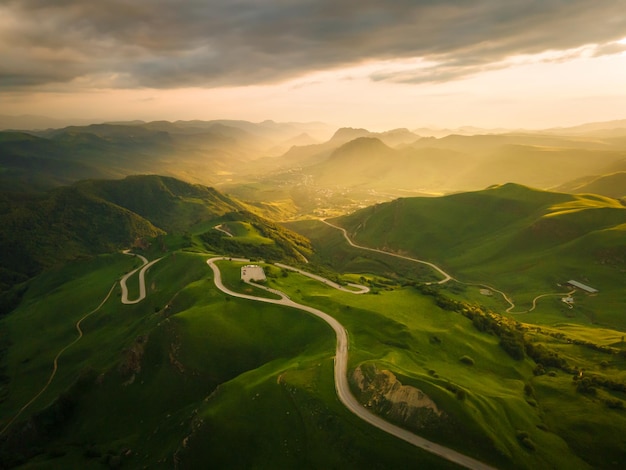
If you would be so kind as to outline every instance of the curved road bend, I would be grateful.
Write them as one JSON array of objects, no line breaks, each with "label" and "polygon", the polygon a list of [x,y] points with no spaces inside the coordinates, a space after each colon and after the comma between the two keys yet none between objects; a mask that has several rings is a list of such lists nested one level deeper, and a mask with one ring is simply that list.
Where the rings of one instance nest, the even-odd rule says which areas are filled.
[{"label": "curved road bend", "polygon": [[510,305],[506,310],[507,313],[517,314],[528,313],[532,311],[536,308],[536,301],[540,298],[552,295],[564,295],[559,293],[549,294],[543,294],[536,297],[533,301],[532,307],[528,310],[523,312],[511,312],[516,306],[512,299],[504,292],[489,285],[477,283],[470,283],[461,281],[451,276],[436,265],[430,262],[408,257],[385,251],[355,244],[348,236],[346,229],[336,225],[332,224],[324,219],[320,219],[321,221],[330,226],[339,230],[343,233],[345,239],[353,247],[361,249],[380,253],[427,265],[437,271],[444,276],[444,280],[438,281],[438,284],[442,284],[452,280],[464,285],[482,287],[487,288],[501,295],[504,300]]},{"label": "curved road bend", "polygon": [[[563,292],[559,293],[550,293],[542,294],[537,296],[533,299],[531,308],[528,310],[520,312],[512,312],[513,307],[507,309],[507,312],[513,314],[517,315],[522,314],[529,313],[535,310],[537,306],[537,301],[540,299],[545,297],[556,296],[563,297],[561,296],[567,295],[572,296],[577,290],[572,290],[566,293]],[[570,304],[569,306],[570,309],[573,308]]]},{"label": "curved road bend", "polygon": [[[150,262],[143,256],[131,253],[127,249],[123,254],[140,257],[143,264],[139,267],[123,276],[120,280],[120,285],[122,289],[122,296],[121,300],[123,304],[134,304],[138,303],[146,297],[145,274],[151,266],[163,258],[156,259]],[[46,391],[52,382],[57,372],[59,359],[65,351],[82,339],[83,335],[81,324],[84,320],[101,309],[102,307],[110,297],[117,283],[114,283],[107,295],[97,307],[79,319],[75,325],[78,335],[74,340],[60,350],[55,357],[53,361],[53,368],[48,380],[41,390],[26,403],[18,412],[0,431],[0,436],[4,433],[20,415]],[[128,299],[128,291],[126,283],[128,278],[137,272],[139,271],[140,294],[138,299],[130,301]]]},{"label": "curved road bend", "polygon": [[[127,250],[123,253],[132,256],[136,256],[142,260],[143,265],[124,275],[120,280],[120,284],[122,291],[121,302],[126,305],[136,304],[143,300],[146,296],[145,275],[148,269],[163,258],[159,258],[150,262],[142,255],[131,253]],[[139,287],[140,291],[138,299],[133,300],[128,300],[128,290],[126,282],[128,278],[135,274],[139,270]]]},{"label": "curved road bend", "polygon": [[407,260],[426,265],[430,267],[442,275],[445,278],[437,282],[439,285],[455,279],[438,266],[433,263],[426,261],[401,255],[386,251],[367,247],[356,244],[351,240],[344,228],[333,224],[324,219],[319,219],[324,223],[342,232],[347,242],[353,247],[373,252],[381,253],[387,255]]},{"label": "curved road bend", "polygon": [[[215,262],[232,258],[217,257],[206,260],[214,274],[214,281],[217,288],[228,295],[240,298],[262,302],[288,306],[310,313],[320,318],[330,325],[336,334],[337,342],[334,366],[334,377],[337,394],[343,405],[355,415],[372,425],[419,448],[470,469],[481,470],[494,469],[479,461],[458,452],[425,439],[386,421],[363,407],[351,393],[347,375],[348,353],[348,338],[346,329],[334,318],[322,311],[309,306],[296,303],[283,294],[281,299],[270,299],[234,292],[223,285],[220,271]],[[249,262],[245,259],[232,259],[234,261]]]},{"label": "curved road bend", "polygon": [[273,263],[277,266],[281,268],[293,271],[323,283],[338,290],[354,294],[362,294],[367,293],[371,290],[367,287],[359,284],[348,283],[348,286],[352,287],[357,290],[346,289],[346,288],[330,280],[318,275],[287,265],[280,263]]},{"label": "curved road bend", "polygon": [[222,228],[224,224],[220,224],[213,227],[214,229],[221,232],[225,234],[229,237],[233,237],[233,234]]}]

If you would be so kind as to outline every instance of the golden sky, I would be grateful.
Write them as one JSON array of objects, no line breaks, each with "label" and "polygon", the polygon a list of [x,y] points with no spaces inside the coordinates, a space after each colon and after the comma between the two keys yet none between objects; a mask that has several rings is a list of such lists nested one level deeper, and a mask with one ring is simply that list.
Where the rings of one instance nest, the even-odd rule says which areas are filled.
[{"label": "golden sky", "polygon": [[361,0],[150,0],[86,2],[82,0],[10,0],[0,3],[0,115],[36,114],[59,118],[85,118],[93,120],[230,119],[293,121],[322,121],[339,126],[366,127],[374,131],[402,127],[475,125],[483,127],[538,128],[626,118],[626,0],[442,0],[383,1]]}]

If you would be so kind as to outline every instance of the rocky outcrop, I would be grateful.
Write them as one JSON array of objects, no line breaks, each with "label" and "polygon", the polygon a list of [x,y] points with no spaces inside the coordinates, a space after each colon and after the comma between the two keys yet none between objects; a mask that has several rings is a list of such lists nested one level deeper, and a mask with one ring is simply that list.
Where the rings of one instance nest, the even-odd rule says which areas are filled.
[{"label": "rocky outcrop", "polygon": [[378,370],[374,364],[364,364],[357,367],[352,374],[352,382],[356,390],[357,397],[362,404],[376,413],[402,425],[416,429],[422,429],[427,426],[432,426],[443,417],[443,413],[432,400],[421,390],[414,387],[402,384],[393,373],[387,370]]}]

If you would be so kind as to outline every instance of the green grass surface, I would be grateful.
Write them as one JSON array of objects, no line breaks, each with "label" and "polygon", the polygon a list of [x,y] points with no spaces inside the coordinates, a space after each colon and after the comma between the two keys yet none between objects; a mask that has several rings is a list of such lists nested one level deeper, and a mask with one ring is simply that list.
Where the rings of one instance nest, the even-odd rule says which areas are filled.
[{"label": "green grass surface", "polygon": [[[375,429],[350,414],[337,400],[331,378],[335,339],[331,329],[320,320],[295,309],[232,298],[215,289],[206,255],[192,233],[185,238],[187,250],[171,253],[148,272],[148,297],[138,305],[121,306],[118,287],[103,309],[84,322],[85,337],[61,358],[59,373],[48,390],[21,418],[32,418],[41,434],[22,441],[30,446],[29,468],[111,465],[118,461],[129,467],[171,468],[175,459],[184,467],[211,463],[216,467],[397,468],[418,463],[432,469],[453,467]],[[368,283],[374,290],[366,296],[340,292],[318,281],[265,264],[268,287],[283,290],[295,301],[317,307],[338,319],[347,328],[350,341],[350,371],[363,363],[389,370],[404,384],[422,389],[444,413],[436,423],[420,428],[419,434],[501,468],[619,468],[626,451],[620,429],[626,428],[626,411],[609,408],[606,403],[626,402],[626,394],[597,385],[594,394],[577,392],[576,374],[552,367],[536,377],[536,364],[529,357],[514,361],[502,348],[496,335],[478,331],[468,318],[438,306],[435,297],[424,295],[415,285],[435,278],[427,269],[348,247],[338,231],[315,222],[300,222],[316,244],[326,243],[310,269],[343,281]],[[47,380],[53,355],[75,337],[74,322],[100,302],[114,281],[139,262],[122,254],[81,261],[33,280],[21,306],[2,321],[11,342],[5,360],[9,384],[0,409],[0,418],[6,421]],[[614,287],[594,297],[576,293],[574,308],[569,310],[556,296],[540,299],[534,312],[507,316],[519,322],[525,341],[558,354],[574,372],[583,369],[583,376],[626,383],[626,359],[617,353],[625,348],[617,310],[621,304],[611,266],[599,265],[589,269]],[[483,296],[477,287],[450,283],[436,287],[438,295],[503,311],[506,305],[501,298]],[[520,309],[529,305],[544,280],[526,280],[532,270],[513,273],[507,282],[529,289],[513,295]],[[219,262],[225,285],[236,291],[265,296],[274,295],[240,282],[240,263]],[[619,249],[620,228],[611,226],[572,240],[582,244],[585,237],[599,236],[608,249]],[[508,207],[526,211],[535,203],[524,199],[524,190],[510,188]],[[559,217],[572,217],[575,209],[561,196],[551,196]],[[242,221],[228,221],[245,237],[256,237]],[[15,449],[17,434],[9,434],[3,448]],[[32,324],[45,325],[45,334],[33,337]],[[581,205],[607,205],[601,199],[585,198]],[[522,445],[522,437],[535,448]],[[565,255],[572,250],[557,246]]]},{"label": "green grass surface", "polygon": [[[85,322],[85,337],[61,358],[59,372],[48,391],[21,418],[33,417],[40,433],[15,443],[13,434],[4,437],[13,452],[35,453],[24,468],[93,468],[113,461],[132,467],[172,468],[174,455],[191,465],[215,461],[221,467],[265,465],[266,461],[312,468],[343,462],[353,469],[371,463],[380,467],[418,460],[433,468],[456,468],[373,429],[353,416],[337,401],[332,380],[332,359],[335,345],[332,330],[318,319],[297,310],[227,297],[215,289],[206,260],[208,256],[176,252],[156,265],[148,272],[148,299],[137,305],[121,306],[118,291],[102,310]],[[52,353],[74,338],[73,323],[89,301],[107,287],[104,281],[118,278],[137,261],[122,254],[68,267],[53,275],[37,278],[20,309],[2,321],[10,325],[14,342],[9,352],[11,395],[0,405],[2,419],[8,419],[48,378]],[[54,315],[58,306],[72,299],[77,312],[63,317]],[[52,328],[35,338],[27,326],[34,321]],[[227,277],[237,275],[239,267],[221,263]],[[233,456],[229,451],[237,441],[242,451]],[[290,454],[285,457],[283,441],[289,441]],[[287,419],[284,410],[292,413],[298,425]],[[81,296],[76,296],[77,289],[88,287]],[[23,427],[18,421],[12,429],[17,432]],[[44,344],[50,354],[41,354]],[[263,397],[256,407],[256,397]]]},{"label": "green grass surface", "polygon": [[256,244],[270,244],[274,243],[272,239],[262,236],[259,232],[253,225],[247,222],[237,221],[235,222],[230,222],[224,223],[225,229],[232,234],[234,239],[245,243]]}]

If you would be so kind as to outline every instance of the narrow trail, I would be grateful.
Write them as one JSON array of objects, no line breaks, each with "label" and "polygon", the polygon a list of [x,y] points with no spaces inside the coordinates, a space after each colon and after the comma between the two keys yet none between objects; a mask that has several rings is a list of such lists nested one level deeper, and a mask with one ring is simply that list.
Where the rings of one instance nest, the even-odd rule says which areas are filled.
[{"label": "narrow trail", "polygon": [[[456,451],[425,439],[385,420],[362,406],[350,391],[347,371],[348,367],[348,354],[349,344],[347,330],[335,318],[324,312],[315,308],[295,302],[285,294],[280,291],[256,285],[280,296],[280,299],[272,299],[234,292],[223,285],[219,268],[214,262],[222,260],[229,260],[241,262],[250,262],[246,259],[235,259],[223,257],[215,257],[206,261],[214,273],[214,282],[217,288],[226,294],[235,297],[261,302],[287,306],[310,313],[326,322],[334,330],[336,337],[336,350],[334,364],[334,377],[336,392],[341,403],[351,412],[366,422],[377,428],[426,451],[470,469],[475,470],[494,470],[490,466]],[[315,278],[328,285],[332,285],[329,280],[316,276]],[[361,292],[351,292],[357,295]]]},{"label": "narrow trail", "polygon": [[[156,259],[150,262],[143,256],[131,253],[127,249],[124,254],[139,257],[142,261],[142,266],[124,275],[119,281],[122,290],[122,295],[121,302],[124,304],[135,304],[141,301],[146,297],[145,276],[148,269],[154,264],[163,258]],[[0,432],[0,436],[4,434],[8,429],[19,417],[28,408],[47,390],[55,377],[58,370],[58,362],[63,353],[82,339],[84,334],[81,328],[81,323],[90,316],[99,311],[111,296],[118,282],[115,281],[108,293],[97,307],[79,319],[75,325],[78,335],[75,339],[60,350],[55,357],[53,361],[53,369],[46,383],[41,390],[30,399],[17,413],[14,417],[10,419]],[[128,278],[137,272],[139,271],[140,294],[138,299],[128,301],[128,290],[126,284]]]},{"label": "narrow trail", "polygon": [[447,273],[442,269],[433,263],[418,259],[404,256],[382,250],[367,247],[354,243],[350,238],[346,230],[342,227],[333,224],[324,219],[318,219],[322,222],[342,232],[345,239],[353,247],[365,250],[379,253],[427,265],[431,267],[444,276],[443,280],[437,282],[437,284],[443,284],[449,281],[454,281],[463,285],[481,287],[491,290],[501,295],[502,297],[510,306],[504,312],[514,314],[523,314],[532,312],[537,307],[537,300],[544,297],[551,296],[556,296],[571,295],[576,291],[557,293],[550,293],[542,294],[534,298],[530,309],[522,312],[511,312],[516,306],[511,297],[504,292],[487,284],[464,282],[457,279]]},{"label": "narrow trail", "polygon": [[[507,312],[516,315],[528,313],[534,311],[537,305],[537,301],[541,298],[553,296],[557,296],[561,297],[565,295],[572,296],[577,290],[572,290],[566,293],[548,293],[542,294],[537,296],[533,299],[531,308],[525,311],[519,312],[512,312],[513,307],[507,309]],[[568,308],[572,308],[571,304]]]},{"label": "narrow trail", "polygon": [[112,286],[108,293],[97,307],[79,319],[75,325],[78,335],[75,339],[60,350],[55,357],[53,361],[53,368],[48,380],[41,390],[22,407],[18,412],[4,427],[0,432],[0,435],[4,434],[17,418],[39,398],[48,388],[52,382],[57,372],[59,359],[64,352],[83,338],[83,332],[81,328],[81,323],[90,316],[99,311],[109,298],[117,285],[117,280]]}]

